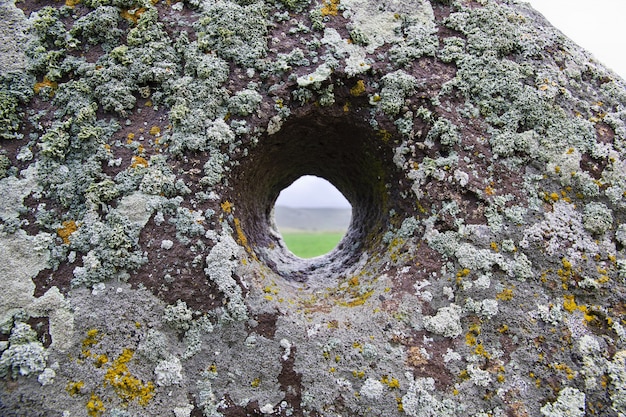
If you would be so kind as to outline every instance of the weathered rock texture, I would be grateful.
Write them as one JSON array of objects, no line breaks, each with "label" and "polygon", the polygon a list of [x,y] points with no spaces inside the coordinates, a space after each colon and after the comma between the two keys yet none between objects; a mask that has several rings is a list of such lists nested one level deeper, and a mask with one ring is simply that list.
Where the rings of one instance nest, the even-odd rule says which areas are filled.
[{"label": "weathered rock texture", "polygon": [[[0,146],[0,414],[7,416],[396,416],[626,416],[626,225],[626,90],[623,81],[569,41],[523,2],[494,0],[191,0],[184,2],[129,0],[27,1],[0,3]],[[325,177],[347,196],[353,207],[352,227],[336,251],[306,262],[289,254],[272,222],[272,206],[279,192],[305,173]]]}]

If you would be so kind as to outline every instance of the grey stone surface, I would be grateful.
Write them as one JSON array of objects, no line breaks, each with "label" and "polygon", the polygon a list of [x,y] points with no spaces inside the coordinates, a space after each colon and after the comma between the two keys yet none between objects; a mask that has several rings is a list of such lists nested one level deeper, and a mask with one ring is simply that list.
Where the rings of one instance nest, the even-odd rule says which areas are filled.
[{"label": "grey stone surface", "polygon": [[[94,0],[56,2],[27,0],[0,4],[0,191],[0,414],[8,416],[410,416],[626,416],[625,216],[626,212],[626,91],[625,82],[561,34],[524,2],[497,0],[235,0],[188,1]],[[322,257],[303,261],[287,251],[273,222],[272,209],[279,192],[302,175],[318,175],[332,182],[352,204],[352,225],[337,249]]]}]

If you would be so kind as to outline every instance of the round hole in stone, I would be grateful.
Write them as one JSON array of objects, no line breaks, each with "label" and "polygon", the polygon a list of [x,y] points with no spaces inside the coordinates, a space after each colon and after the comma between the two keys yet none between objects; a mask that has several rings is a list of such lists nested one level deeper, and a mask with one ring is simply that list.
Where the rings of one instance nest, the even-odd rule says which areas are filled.
[{"label": "round hole in stone", "polygon": [[[407,207],[403,198],[402,177],[394,163],[393,142],[370,125],[368,113],[359,114],[318,109],[300,114],[285,121],[278,132],[262,135],[245,156],[237,160],[229,176],[230,191],[225,195],[234,205],[232,224],[245,236],[248,251],[278,275],[289,280],[329,286],[339,277],[358,274],[370,259],[375,259],[386,249],[382,243],[385,233],[415,208]],[[306,175],[313,175],[326,179],[342,193],[352,206],[352,220],[345,236],[334,250],[322,256],[308,259],[299,258],[289,251],[274,223],[273,209],[280,192],[299,178]]]},{"label": "round hole in stone", "polygon": [[310,175],[306,175],[299,178],[286,188],[281,191],[274,206],[274,217],[275,225],[288,249],[298,257],[307,259],[323,255],[332,251],[344,237],[350,225],[352,208],[346,197],[328,181],[322,178]]}]

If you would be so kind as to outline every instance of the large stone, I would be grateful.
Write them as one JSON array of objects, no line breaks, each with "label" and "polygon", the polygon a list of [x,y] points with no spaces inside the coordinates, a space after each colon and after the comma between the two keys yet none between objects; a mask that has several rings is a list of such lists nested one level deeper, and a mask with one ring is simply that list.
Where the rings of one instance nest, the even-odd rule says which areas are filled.
[{"label": "large stone", "polygon": [[[526,4],[514,1],[426,0],[193,0],[178,3],[132,0],[30,1],[0,3],[4,47],[0,48],[0,190],[4,191],[0,229],[2,281],[0,415],[178,416],[303,415],[312,416],[432,416],[625,415],[624,387],[626,242],[626,89],[623,81],[562,35]],[[325,177],[345,195],[353,207],[352,224],[337,249],[321,257],[303,261],[289,252],[273,222],[273,205],[280,191],[304,174]]]}]

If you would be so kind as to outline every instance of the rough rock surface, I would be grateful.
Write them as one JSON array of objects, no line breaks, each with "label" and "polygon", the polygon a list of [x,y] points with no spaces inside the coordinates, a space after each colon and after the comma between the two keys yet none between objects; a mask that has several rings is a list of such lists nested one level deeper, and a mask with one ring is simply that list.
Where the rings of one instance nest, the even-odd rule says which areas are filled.
[{"label": "rough rock surface", "polygon": [[[624,82],[571,42],[524,3],[511,0],[189,0],[184,2],[129,0],[26,0],[0,3],[0,290],[0,413],[4,416],[255,416],[626,416],[626,91]],[[328,255],[304,262],[288,252],[272,222],[272,206],[279,192],[305,173],[327,178],[353,205],[353,224],[339,247]]]}]

